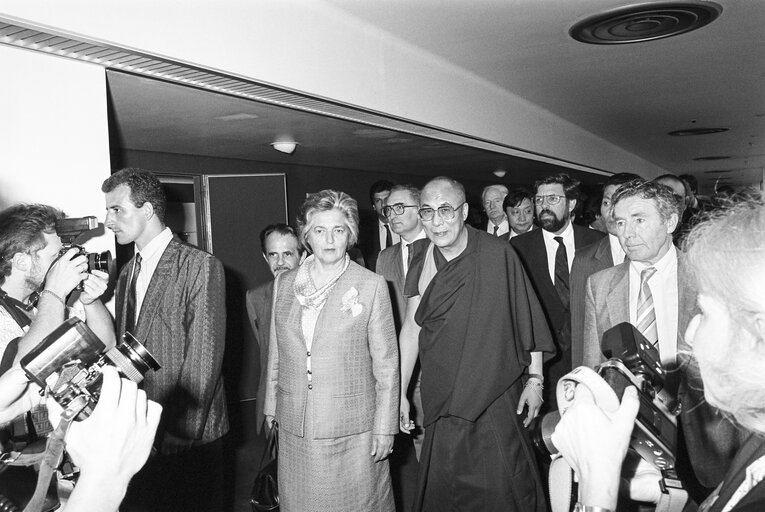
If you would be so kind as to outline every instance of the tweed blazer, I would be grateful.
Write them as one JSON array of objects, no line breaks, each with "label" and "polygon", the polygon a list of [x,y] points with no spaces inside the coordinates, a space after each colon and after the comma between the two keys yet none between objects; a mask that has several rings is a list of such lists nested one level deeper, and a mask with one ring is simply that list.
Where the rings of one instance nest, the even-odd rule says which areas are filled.
[{"label": "tweed blazer", "polygon": [[[272,281],[246,292],[246,307],[251,328],[258,347],[259,358],[257,363],[259,367],[257,389],[253,390],[248,387],[244,392],[242,399],[256,398],[256,432],[260,432],[264,419],[263,409],[265,400],[267,365],[270,330],[273,293],[274,282]],[[256,365],[250,356],[244,361],[244,365]],[[254,354],[255,350],[248,350],[247,354]]]},{"label": "tweed blazer", "polygon": [[576,252],[570,275],[570,297],[572,368],[584,364],[584,327],[586,292],[587,279],[593,274],[614,266],[610,243],[610,237],[606,236],[596,243]]},{"label": "tweed blazer", "polygon": [[[225,345],[225,326],[226,322],[224,270],[221,262],[211,255],[174,238],[164,251],[149,284],[137,321],[135,336],[153,355],[162,367],[158,372],[148,372],[142,384],[149,398],[163,405],[161,428],[156,440],[161,441],[162,432],[166,431],[179,438],[202,444],[218,439],[228,431],[228,418],[221,369]],[[133,259],[123,267],[118,280],[116,293],[118,333],[124,332],[128,278],[133,264]]]},{"label": "tweed blazer", "polygon": [[[392,435],[398,432],[399,398],[399,367],[398,350],[387,284],[383,278],[351,262],[330,293],[317,321],[311,351],[307,350],[301,327],[302,309],[294,294],[294,285],[298,268],[284,273],[277,277],[269,354],[265,414],[276,418],[281,430],[304,437],[308,394],[317,402],[316,413],[313,417],[315,438],[333,438],[370,431],[374,434]],[[347,297],[357,291],[357,307],[351,308]],[[307,373],[307,356],[311,357],[312,374],[310,384]]]},{"label": "tweed blazer", "polygon": [[390,247],[383,250],[379,255],[376,265],[376,273],[383,276],[389,284],[389,294],[393,298],[392,303],[396,332],[399,332],[403,322],[406,309],[406,300],[403,294],[405,282],[405,277],[402,259],[402,246],[400,242]]}]

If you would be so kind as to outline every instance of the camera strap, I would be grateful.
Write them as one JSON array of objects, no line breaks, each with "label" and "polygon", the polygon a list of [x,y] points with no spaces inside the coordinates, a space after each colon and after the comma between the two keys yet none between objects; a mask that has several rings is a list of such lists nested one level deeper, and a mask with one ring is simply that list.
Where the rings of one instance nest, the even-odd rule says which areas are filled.
[{"label": "camera strap", "polygon": [[41,512],[45,503],[47,490],[63,457],[65,445],[65,438],[69,428],[76,417],[87,405],[89,401],[81,395],[76,397],[62,413],[60,421],[56,429],[49,436],[44,457],[41,463],[36,487],[33,496],[23,512]]}]

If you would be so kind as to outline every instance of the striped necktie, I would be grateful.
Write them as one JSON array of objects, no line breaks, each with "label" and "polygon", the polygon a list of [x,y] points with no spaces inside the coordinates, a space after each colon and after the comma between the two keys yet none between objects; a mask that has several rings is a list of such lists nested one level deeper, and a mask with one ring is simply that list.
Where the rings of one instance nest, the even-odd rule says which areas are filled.
[{"label": "striped necktie", "polygon": [[652,267],[647,267],[641,271],[641,283],[638,297],[637,314],[637,328],[646,338],[651,343],[656,345],[658,341],[658,334],[656,320],[656,314],[652,294],[648,284],[649,279],[656,273],[656,268]]},{"label": "striped necktie", "polygon": [[555,255],[554,276],[554,286],[565,309],[568,310],[570,301],[569,288],[569,273],[567,251],[562,237],[557,236],[553,239],[559,244]]},{"label": "striped necktie", "polygon": [[133,271],[128,290],[125,326],[125,330],[135,335],[135,328],[138,314],[137,307],[137,281],[141,268],[142,257],[140,253],[136,253]]}]

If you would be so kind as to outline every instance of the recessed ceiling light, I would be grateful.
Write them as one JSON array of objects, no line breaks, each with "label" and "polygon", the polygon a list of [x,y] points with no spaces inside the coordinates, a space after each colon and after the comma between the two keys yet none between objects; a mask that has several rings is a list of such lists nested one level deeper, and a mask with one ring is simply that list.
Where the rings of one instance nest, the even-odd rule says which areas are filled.
[{"label": "recessed ceiling light", "polygon": [[234,114],[226,115],[223,116],[215,117],[215,119],[223,121],[240,121],[244,120],[257,119],[259,116],[255,114],[243,113],[238,113]]},{"label": "recessed ceiling light", "polygon": [[621,44],[647,41],[679,35],[703,27],[716,19],[722,11],[722,7],[712,2],[694,3],[668,2],[652,2],[644,4],[620,8],[588,18],[574,25],[569,32],[570,36],[578,41],[591,44]]},{"label": "recessed ceiling light", "polygon": [[729,159],[732,158],[729,156],[707,156],[703,157],[699,157],[692,159],[695,161],[713,161]]},{"label": "recessed ceiling light", "polygon": [[715,127],[711,128],[700,128],[684,129],[672,131],[667,134],[673,136],[691,136],[711,134],[725,132],[729,130],[729,128]]},{"label": "recessed ceiling light", "polygon": [[298,143],[294,142],[274,142],[270,144],[274,149],[280,152],[287,154],[292,154],[295,150]]},{"label": "recessed ceiling light", "polygon": [[493,171],[493,173],[496,177],[501,178],[503,178],[506,174],[506,172],[507,171],[499,169],[501,170],[497,170]]}]

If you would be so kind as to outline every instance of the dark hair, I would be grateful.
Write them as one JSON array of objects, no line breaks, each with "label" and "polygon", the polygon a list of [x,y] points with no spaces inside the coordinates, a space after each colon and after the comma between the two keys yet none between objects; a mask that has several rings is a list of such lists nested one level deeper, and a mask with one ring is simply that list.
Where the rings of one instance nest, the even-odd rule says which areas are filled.
[{"label": "dark hair", "polygon": [[528,199],[533,206],[534,201],[532,192],[527,187],[517,187],[509,190],[509,191],[503,202],[503,210],[513,207],[519,207],[524,199]]},{"label": "dark hair", "polygon": [[372,184],[370,188],[369,193],[370,204],[374,204],[374,195],[381,192],[391,191],[393,187],[393,183],[387,180],[379,180]]},{"label": "dark hair", "polygon": [[694,195],[698,192],[698,181],[696,177],[690,174],[683,174],[678,177],[681,179],[688,185],[691,191]]},{"label": "dark hair", "polygon": [[4,282],[6,277],[10,275],[13,256],[17,253],[27,253],[31,254],[45,247],[44,233],[55,234],[55,220],[65,217],[63,212],[51,206],[39,204],[17,204],[0,212],[0,285]]},{"label": "dark hair", "polygon": [[420,197],[421,193],[420,189],[412,185],[408,184],[399,184],[395,185],[391,188],[390,193],[403,191],[407,192],[411,195],[413,202],[419,204]]},{"label": "dark hair", "polygon": [[119,186],[124,184],[130,188],[130,200],[138,209],[147,202],[153,205],[154,213],[163,225],[165,221],[166,200],[165,195],[159,180],[152,172],[146,170],[135,168],[125,168],[113,174],[104,181],[101,188],[102,192],[107,193],[111,192]]},{"label": "dark hair", "polygon": [[608,178],[604,184],[604,188],[608,186],[620,186],[631,181],[638,180],[644,180],[639,175],[632,173],[617,173],[608,177]]},{"label": "dark hair", "polygon": [[625,198],[636,197],[647,200],[654,200],[658,210],[663,220],[667,221],[673,213],[678,216],[678,224],[680,221],[680,208],[674,196],[671,188],[661,183],[654,181],[647,182],[641,179],[631,181],[620,186],[613,194],[611,208],[612,212],[617,203]]},{"label": "dark hair", "polygon": [[284,236],[294,236],[298,242],[298,252],[301,253],[303,248],[299,242],[299,238],[295,229],[288,225],[283,223],[275,223],[267,226],[260,232],[260,236],[261,248],[264,256],[267,256],[266,251],[266,240],[268,236],[274,233]]},{"label": "dark hair", "polygon": [[543,185],[560,184],[564,190],[564,194],[568,200],[574,200],[579,199],[580,192],[579,189],[579,181],[570,177],[567,173],[562,172],[557,174],[549,176],[535,182],[534,191],[538,191],[539,187]]}]

